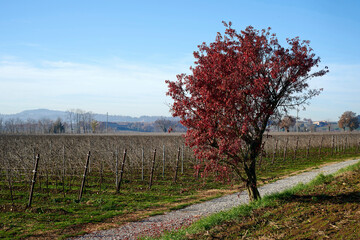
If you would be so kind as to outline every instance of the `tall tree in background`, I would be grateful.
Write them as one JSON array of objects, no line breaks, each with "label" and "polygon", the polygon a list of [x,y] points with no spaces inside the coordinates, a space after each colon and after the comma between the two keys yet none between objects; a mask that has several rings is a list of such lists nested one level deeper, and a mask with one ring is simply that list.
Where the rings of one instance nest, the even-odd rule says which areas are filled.
[{"label": "tall tree in background", "polygon": [[58,118],[52,125],[52,133],[65,133],[65,126],[62,122],[60,118]]},{"label": "tall tree in background", "polygon": [[70,126],[70,133],[73,133],[74,127],[73,129],[73,124],[74,120],[75,110],[71,109],[73,110],[67,110],[66,113],[68,122]]},{"label": "tall tree in background", "polygon": [[195,66],[190,68],[192,73],[188,75],[182,74],[177,75],[177,81],[166,81],[169,89],[167,94],[173,98],[174,102],[172,106],[173,116],[181,117],[181,123],[189,129],[185,135],[187,145],[193,149],[195,154],[200,161],[198,168],[204,167],[204,175],[211,172],[218,172],[220,177],[227,177],[230,171],[235,172],[238,178],[245,183],[250,199],[255,200],[261,198],[257,188],[256,167],[256,160],[262,148],[263,136],[265,130],[271,117],[289,109],[307,103],[309,99],[319,94],[322,89],[309,89],[308,80],[314,77],[322,76],[328,72],[327,68],[310,73],[310,70],[320,62],[320,58],[316,58],[309,46],[309,41],[300,41],[298,37],[286,40],[290,48],[281,47],[274,33],[270,35],[270,29],[259,31],[250,26],[239,33],[231,27],[231,22],[228,24],[224,22],[226,28],[224,37],[218,32],[215,42],[208,44],[204,43],[199,46],[199,51],[194,52]]},{"label": "tall tree in background", "polygon": [[291,127],[295,126],[296,122],[296,118],[291,116],[285,116],[281,121],[279,124],[279,125],[280,128],[284,128],[286,132],[289,132],[290,127]]},{"label": "tall tree in background", "polygon": [[155,123],[156,128],[160,129],[161,131],[166,133],[174,124],[173,122],[169,120],[162,117],[162,118],[157,119],[154,123]]},{"label": "tall tree in background", "polygon": [[356,130],[359,126],[359,122],[358,118],[354,112],[350,111],[347,111],[343,113],[338,122],[339,127],[343,128],[344,132],[346,127],[348,127],[352,132],[355,128]]},{"label": "tall tree in background", "polygon": [[50,119],[44,118],[40,120],[39,119],[38,124],[39,128],[41,132],[46,134],[51,132],[53,122]]},{"label": "tall tree in background", "polygon": [[99,122],[95,120],[93,120],[92,119],[91,124],[92,133],[96,133],[97,130],[99,126]]},{"label": "tall tree in background", "polygon": [[4,132],[3,131],[3,119],[4,118],[0,117],[0,133]]}]

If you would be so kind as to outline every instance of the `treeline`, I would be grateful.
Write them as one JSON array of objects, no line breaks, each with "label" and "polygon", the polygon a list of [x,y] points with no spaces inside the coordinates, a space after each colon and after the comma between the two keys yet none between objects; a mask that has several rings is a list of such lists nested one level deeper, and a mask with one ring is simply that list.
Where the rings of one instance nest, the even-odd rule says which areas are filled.
[{"label": "treeline", "polygon": [[102,130],[97,126],[101,125],[96,121],[95,121],[92,113],[78,109],[74,110],[67,111],[66,119],[59,118],[56,120],[52,120],[49,118],[43,118],[39,120],[35,120],[29,117],[26,121],[19,118],[12,118],[5,120],[0,116],[0,133],[17,134],[39,134],[62,133],[93,133],[97,130]]},{"label": "treeline", "polygon": [[66,112],[66,119],[59,118],[56,120],[52,120],[48,118],[45,118],[38,120],[31,119],[23,120],[19,118],[12,118],[5,120],[0,116],[0,134],[77,134],[100,133],[113,133],[121,131],[150,132],[169,132],[167,131],[183,132],[187,130],[181,125],[179,121],[174,121],[163,118],[160,118],[153,122],[117,122],[99,121],[95,120],[93,113],[78,109],[76,110],[70,110]]}]

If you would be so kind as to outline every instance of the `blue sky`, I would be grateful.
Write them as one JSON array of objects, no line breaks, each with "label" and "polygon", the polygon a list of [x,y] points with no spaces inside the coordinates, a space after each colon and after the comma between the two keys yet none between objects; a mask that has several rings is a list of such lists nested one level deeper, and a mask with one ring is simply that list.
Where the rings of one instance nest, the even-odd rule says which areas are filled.
[{"label": "blue sky", "polygon": [[316,78],[311,81],[311,86],[324,88],[323,93],[311,101],[311,105],[298,113],[301,118],[311,118],[315,120],[336,120],[345,111],[350,110],[360,114],[360,18],[358,13],[360,9],[360,1],[218,1],[207,0],[203,1],[102,1],[80,0],[74,1],[0,0],[0,85],[2,90],[0,96],[0,113],[5,114],[14,113],[30,109],[45,108],[57,110],[65,110],[77,108],[92,112],[134,116],[147,115],[159,115],[170,116],[168,105],[172,100],[165,96],[166,88],[165,79],[175,80],[176,74],[186,72],[194,61],[192,54],[202,42],[211,42],[215,40],[216,33],[224,31],[222,20],[233,22],[233,27],[239,30],[251,25],[258,29],[270,27],[277,35],[281,43],[285,44],[285,39],[298,36],[302,39],[311,41],[310,45],[321,59],[321,66],[329,66],[330,74],[321,78]]}]

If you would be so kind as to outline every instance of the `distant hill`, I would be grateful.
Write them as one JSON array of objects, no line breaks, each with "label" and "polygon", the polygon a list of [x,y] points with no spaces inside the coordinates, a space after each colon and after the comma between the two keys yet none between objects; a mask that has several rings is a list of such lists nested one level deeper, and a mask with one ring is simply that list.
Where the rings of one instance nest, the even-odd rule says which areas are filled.
[{"label": "distant hill", "polygon": [[[37,121],[43,119],[49,119],[54,121],[60,117],[63,121],[67,121],[68,115],[67,111],[61,111],[45,109],[36,109],[34,110],[26,110],[19,113],[13,114],[0,114],[0,118],[2,118],[4,122],[9,119],[19,119],[23,121],[30,119],[36,120]],[[133,117],[129,116],[113,115],[99,114],[93,113],[93,118],[98,121],[103,122],[109,121],[110,122],[153,122],[160,118],[163,118],[171,120],[175,120],[176,119],[171,117],[155,116],[147,116]]]},{"label": "distant hill", "polygon": [[62,111],[43,109],[36,109],[34,110],[26,110],[19,113],[13,114],[1,114],[1,118],[5,121],[9,119],[19,119],[23,121],[25,121],[29,119],[37,120],[44,119],[56,120],[58,118],[65,119],[66,117],[66,113]]}]

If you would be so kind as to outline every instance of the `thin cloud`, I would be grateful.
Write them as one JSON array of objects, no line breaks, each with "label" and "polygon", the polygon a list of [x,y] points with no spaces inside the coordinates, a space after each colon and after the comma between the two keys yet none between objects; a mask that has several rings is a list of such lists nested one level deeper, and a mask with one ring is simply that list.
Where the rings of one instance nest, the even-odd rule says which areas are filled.
[{"label": "thin cloud", "polygon": [[310,105],[306,107],[306,111],[300,112],[301,117],[311,118],[317,120],[328,120],[337,121],[339,116],[345,111],[350,110],[360,114],[360,104],[359,106],[360,98],[360,73],[358,70],[360,65],[356,64],[334,64],[328,64],[330,72],[326,75],[322,77],[312,79],[309,85],[313,88],[323,88],[323,92],[321,94],[310,101]]},{"label": "thin cloud", "polygon": [[[0,58],[0,84],[4,90],[0,97],[0,113],[12,113],[31,108],[55,108],[61,110],[65,110],[69,108],[81,108],[96,112],[104,112],[108,111],[117,114],[137,116],[142,115],[169,115],[169,107],[164,103],[168,103],[172,100],[164,95],[168,89],[163,80],[175,80],[176,74],[187,71],[192,62],[191,57],[180,61],[165,65],[152,65],[129,63],[121,59],[115,58],[93,64],[88,64],[65,61],[43,61],[36,64],[31,64],[10,56]],[[316,88],[324,88],[323,92],[311,101],[306,111],[301,111],[299,116],[316,119],[327,119],[336,120],[346,110],[352,110],[360,115],[360,74],[358,70],[360,65],[329,64],[330,73],[324,76],[310,81],[311,87]]]},{"label": "thin cloud", "polygon": [[75,106],[73,107],[84,108],[94,111],[99,109],[91,109],[93,105],[92,101],[101,102],[106,109],[107,105],[113,106],[114,99],[118,99],[119,106],[124,109],[124,114],[140,115],[145,114],[158,113],[168,114],[168,110],[163,103],[167,101],[165,79],[174,79],[179,70],[173,68],[158,66],[147,66],[132,64],[126,64],[122,61],[118,61],[112,64],[95,65],[72,62],[56,61],[44,61],[34,65],[25,62],[5,60],[0,62],[0,81],[3,89],[8,89],[0,97],[2,104],[1,109],[8,111],[18,106],[12,106],[14,103],[18,105],[20,99],[25,102],[30,100],[34,106],[48,104],[48,108],[51,108],[53,103],[63,101],[64,109],[70,103],[77,103],[82,106]]}]

